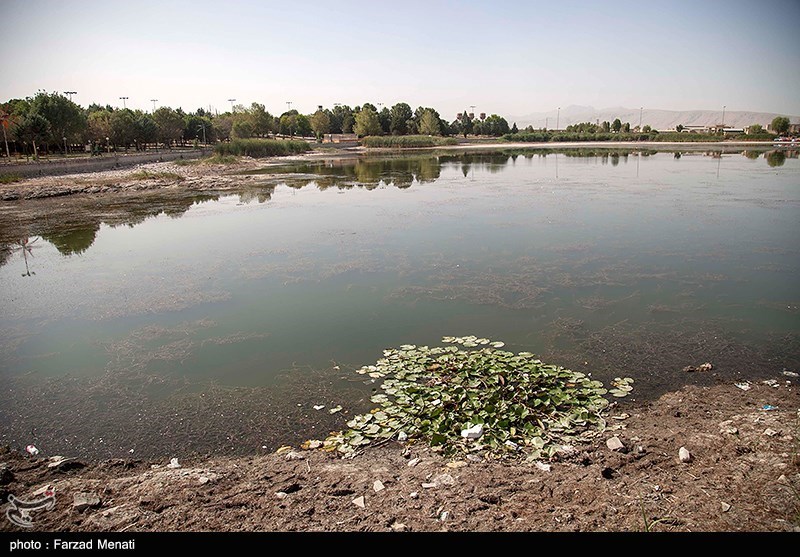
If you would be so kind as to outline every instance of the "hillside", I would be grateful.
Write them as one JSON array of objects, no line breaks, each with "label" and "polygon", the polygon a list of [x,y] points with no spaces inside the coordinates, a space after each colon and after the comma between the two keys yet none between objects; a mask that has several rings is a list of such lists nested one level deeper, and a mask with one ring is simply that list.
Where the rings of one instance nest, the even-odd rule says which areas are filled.
[{"label": "hillside", "polygon": [[[561,109],[559,115],[557,110],[507,117],[509,123],[516,122],[519,129],[531,125],[535,128],[548,127],[555,130],[558,117],[558,126],[562,129],[569,125],[583,122],[610,121],[618,118],[623,122],[629,122],[632,127],[639,124],[640,112],[638,108],[615,107],[599,109],[589,106],[572,105]],[[649,125],[658,130],[669,130],[680,124],[687,126],[703,126],[721,123],[723,110],[703,110],[677,111],[645,108],[641,111],[642,125]],[[733,127],[742,128],[755,124],[760,124],[765,127],[777,116],[789,116],[791,123],[800,123],[800,116],[772,113],[745,111],[726,111],[724,124]]]}]

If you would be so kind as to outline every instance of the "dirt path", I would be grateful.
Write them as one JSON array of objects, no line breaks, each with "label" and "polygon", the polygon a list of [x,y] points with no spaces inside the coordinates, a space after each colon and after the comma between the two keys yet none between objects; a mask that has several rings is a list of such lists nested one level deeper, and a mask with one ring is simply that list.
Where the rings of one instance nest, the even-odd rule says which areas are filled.
[{"label": "dirt path", "polygon": [[[351,460],[340,460],[318,451],[295,450],[263,456],[182,460],[180,454],[168,455],[156,462],[116,460],[93,463],[69,461],[51,467],[50,455],[30,456],[6,450],[0,456],[1,495],[35,500],[49,484],[55,492],[55,509],[31,511],[34,530],[69,531],[403,531],[800,531],[800,403],[797,388],[783,377],[770,384],[754,383],[747,392],[732,385],[683,388],[642,407],[615,407],[609,429],[590,444],[546,464],[461,461],[449,461],[416,444],[395,443],[369,450]],[[617,435],[625,447],[622,451],[609,450],[606,440]],[[692,460],[680,462],[679,448],[687,448]],[[0,530],[21,530],[4,519]],[[179,468],[166,467],[171,457],[178,458]]]}]

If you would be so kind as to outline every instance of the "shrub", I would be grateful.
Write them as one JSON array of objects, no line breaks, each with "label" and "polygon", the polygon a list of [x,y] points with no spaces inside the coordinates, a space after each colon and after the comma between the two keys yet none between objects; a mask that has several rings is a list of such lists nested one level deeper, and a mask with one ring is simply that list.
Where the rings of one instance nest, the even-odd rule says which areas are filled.
[{"label": "shrub", "polygon": [[309,151],[311,148],[307,142],[296,140],[245,139],[236,139],[229,142],[222,143],[215,145],[215,154],[221,157],[232,156],[247,156],[255,158],[275,156],[282,156]]},{"label": "shrub", "polygon": [[368,136],[361,139],[362,145],[368,148],[420,148],[450,145],[454,145],[458,143],[457,139],[450,137],[422,136],[423,135],[407,135],[405,136]]}]

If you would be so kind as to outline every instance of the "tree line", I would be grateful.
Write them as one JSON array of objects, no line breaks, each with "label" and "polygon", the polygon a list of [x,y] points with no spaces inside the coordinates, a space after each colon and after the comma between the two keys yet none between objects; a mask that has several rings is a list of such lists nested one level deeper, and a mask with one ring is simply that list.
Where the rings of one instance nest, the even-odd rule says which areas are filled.
[{"label": "tree line", "polygon": [[359,137],[381,135],[429,135],[433,136],[482,135],[497,137],[517,131],[516,124],[510,129],[505,118],[495,114],[479,119],[465,111],[449,123],[435,108],[419,106],[415,111],[404,101],[379,110],[372,102],[353,107],[336,103],[333,108],[320,107],[313,114],[302,114],[296,110],[289,110],[279,115],[272,115],[263,104],[235,105],[229,111],[219,114],[201,108],[191,113],[165,106],[154,108],[153,112],[92,104],[85,109],[61,93],[40,91],[35,96],[22,99],[12,99],[0,105],[0,112],[6,156],[13,152],[36,156],[41,153],[65,153],[89,147],[93,153],[122,149],[171,148],[178,145],[215,143],[226,140],[275,137],[316,137],[319,141],[327,134],[355,134]]}]

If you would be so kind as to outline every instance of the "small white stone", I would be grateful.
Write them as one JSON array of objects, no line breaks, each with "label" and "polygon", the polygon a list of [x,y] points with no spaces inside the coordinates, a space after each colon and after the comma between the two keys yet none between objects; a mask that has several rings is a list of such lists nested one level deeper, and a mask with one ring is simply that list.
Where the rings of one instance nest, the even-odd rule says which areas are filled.
[{"label": "small white stone", "polygon": [[352,503],[360,508],[364,509],[365,507],[365,498],[364,496],[360,496],[352,500]]},{"label": "small white stone", "polygon": [[407,464],[407,466],[412,467],[414,467],[418,465],[421,460],[420,458],[412,458]]},{"label": "small white stone", "polygon": [[176,469],[181,467],[177,458],[171,458],[170,462],[165,466],[168,468],[172,469]]},{"label": "small white stone", "polygon": [[408,438],[407,434],[405,432],[401,431],[402,432],[399,432],[397,437],[398,441],[403,442],[407,440]]},{"label": "small white stone", "polygon": [[419,497],[419,493],[417,492],[411,492],[409,495],[410,498],[413,499],[418,499]]},{"label": "small white stone", "polygon": [[776,436],[779,432],[776,431],[770,428],[767,428],[763,433],[763,435],[769,436],[771,437]]},{"label": "small white stone", "polygon": [[377,493],[384,490],[385,488],[384,484],[379,480],[376,480],[373,484],[373,490]]},{"label": "small white stone", "polygon": [[289,495],[285,492],[280,491],[275,494],[278,499],[284,499]]},{"label": "small white stone", "polygon": [[483,424],[477,424],[461,431],[461,436],[467,439],[477,439],[481,437],[483,433]]},{"label": "small white stone", "polygon": [[679,450],[679,458],[681,462],[686,463],[690,462],[694,459],[693,458],[690,452],[685,447],[681,447]]},{"label": "small white stone", "polygon": [[725,502],[722,502],[721,504],[722,512],[727,512],[731,509],[731,505]]},{"label": "small white stone", "polygon": [[608,448],[613,451],[624,451],[625,447],[621,440],[616,436],[609,438],[606,442]]}]

